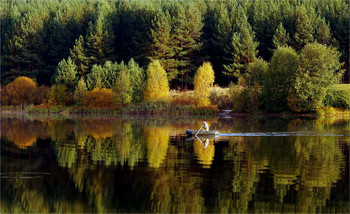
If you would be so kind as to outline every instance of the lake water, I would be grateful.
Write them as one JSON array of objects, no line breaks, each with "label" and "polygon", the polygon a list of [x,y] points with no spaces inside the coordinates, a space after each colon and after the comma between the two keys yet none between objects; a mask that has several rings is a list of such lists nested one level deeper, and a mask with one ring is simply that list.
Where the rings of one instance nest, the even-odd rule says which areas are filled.
[{"label": "lake water", "polygon": [[[348,119],[325,119],[266,117],[201,118],[133,117],[113,118],[101,117],[67,118],[63,116],[48,118],[41,116],[1,116],[1,213],[29,212],[42,213],[50,212],[77,213],[118,213],[122,212],[163,213],[285,213],[349,213],[349,168],[350,124]],[[185,136],[185,129],[199,129],[204,118],[211,128],[223,133],[214,139],[192,139]]]}]

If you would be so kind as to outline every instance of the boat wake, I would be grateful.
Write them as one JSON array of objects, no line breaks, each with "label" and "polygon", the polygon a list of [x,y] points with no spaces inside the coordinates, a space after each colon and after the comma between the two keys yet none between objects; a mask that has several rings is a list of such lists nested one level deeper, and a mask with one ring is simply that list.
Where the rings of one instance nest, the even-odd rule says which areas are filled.
[{"label": "boat wake", "polygon": [[237,137],[243,136],[254,137],[261,137],[280,136],[337,136],[341,137],[346,136],[350,136],[350,135],[346,135],[330,133],[309,132],[308,132],[254,132],[250,133],[221,133],[217,136]]}]

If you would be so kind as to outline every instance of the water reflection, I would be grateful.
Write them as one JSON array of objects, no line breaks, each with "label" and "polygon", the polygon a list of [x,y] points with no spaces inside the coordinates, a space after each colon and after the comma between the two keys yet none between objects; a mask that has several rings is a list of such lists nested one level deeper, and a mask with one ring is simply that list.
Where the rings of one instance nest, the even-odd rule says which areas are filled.
[{"label": "water reflection", "polygon": [[[162,118],[81,118],[73,119],[17,118],[3,117],[1,121],[1,213],[12,212],[143,212],[197,212],[245,213],[250,212],[349,212],[349,119],[291,119],[252,117],[227,119],[223,118],[206,118],[210,123],[210,127],[223,133],[289,133],[284,136],[253,135],[222,136],[218,138],[208,138],[190,139],[183,135],[186,129],[200,127],[203,119],[185,118],[176,119]],[[304,133],[299,135],[292,133]]]}]

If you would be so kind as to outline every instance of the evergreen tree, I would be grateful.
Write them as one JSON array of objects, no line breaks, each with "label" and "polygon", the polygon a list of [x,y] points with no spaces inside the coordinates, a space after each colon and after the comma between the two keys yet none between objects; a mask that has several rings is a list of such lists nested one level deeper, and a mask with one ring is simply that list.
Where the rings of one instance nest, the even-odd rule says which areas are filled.
[{"label": "evergreen tree", "polygon": [[169,87],[167,77],[167,75],[165,71],[161,66],[158,60],[155,60],[149,64],[147,71],[147,81],[144,95],[144,99],[146,100],[155,101],[160,100],[164,100],[168,99],[169,95]]},{"label": "evergreen tree", "polygon": [[314,41],[314,27],[313,27],[310,19],[305,11],[306,9],[302,7],[298,13],[297,12],[296,28],[296,32],[294,36],[295,42],[295,48],[296,50],[300,50],[307,44]]},{"label": "evergreen tree", "polygon": [[96,2],[94,6],[96,9],[93,20],[89,22],[89,26],[87,32],[87,41],[88,53],[90,64],[90,66],[97,64],[102,65],[108,60],[112,60],[114,51],[114,41],[115,37],[113,33],[112,23],[109,17],[112,12],[113,8],[111,8],[107,2]]},{"label": "evergreen tree", "polygon": [[130,103],[131,103],[132,99],[133,89],[132,84],[130,80],[130,76],[129,72],[125,69],[120,72],[119,73],[118,77],[115,84],[113,88],[113,90],[115,93],[114,99],[116,104],[119,105],[126,105]]},{"label": "evergreen tree", "polygon": [[149,55],[151,60],[159,60],[163,68],[166,70],[169,83],[176,78],[178,73],[174,57],[175,53],[172,46],[171,23],[171,17],[168,11],[164,12],[166,13],[160,12],[155,18],[152,23],[151,36],[152,41],[149,45]]},{"label": "evergreen tree", "polygon": [[283,26],[281,22],[275,32],[275,35],[273,37],[273,44],[275,48],[277,48],[281,46],[288,46],[289,42],[290,42],[290,38],[288,33],[287,33],[285,28]]},{"label": "evergreen tree", "polygon": [[239,78],[245,73],[247,64],[256,60],[257,50],[258,43],[254,41],[254,34],[251,29],[251,27],[247,21],[247,18],[244,11],[242,7],[239,7],[238,9],[235,26],[236,30],[232,37],[231,44],[224,49],[224,50],[227,55],[225,58],[228,64],[223,65],[225,70],[224,73],[227,76],[232,78],[233,77]]},{"label": "evergreen tree", "polygon": [[201,34],[201,30],[203,26],[201,12],[190,3],[188,5],[184,6],[180,4],[174,4],[174,16],[173,35],[175,54],[176,61],[179,74],[179,79],[181,83],[182,88],[187,88],[188,84],[193,81],[192,80],[196,66],[196,58],[198,61],[197,55],[202,45],[200,41]]},{"label": "evergreen tree", "polygon": [[223,51],[225,47],[229,44],[232,38],[233,32],[233,28],[232,23],[230,19],[229,13],[227,9],[224,5],[225,4],[221,4],[221,6],[219,10],[215,15],[216,22],[215,25],[215,31],[211,40],[213,44],[213,50],[211,50],[213,53],[212,59],[213,63],[214,69],[217,73],[219,71],[218,75],[216,75],[218,78],[223,80],[228,78],[223,74],[222,69],[223,71],[222,66],[226,63],[225,59],[229,58],[226,53],[226,52]]},{"label": "evergreen tree", "polygon": [[73,91],[75,87],[77,80],[76,73],[77,75],[77,67],[74,63],[72,59],[69,56],[67,60],[64,60],[66,59],[61,60],[57,67],[55,81],[57,84],[61,84],[66,86],[69,91]]},{"label": "evergreen tree", "polygon": [[209,97],[211,89],[212,89],[215,78],[214,70],[209,62],[204,62],[198,69],[195,75],[194,80],[194,96],[196,100],[196,103],[198,107],[202,107],[210,105],[210,102]]},{"label": "evergreen tree", "polygon": [[70,56],[74,62],[77,67],[77,69],[79,76],[84,77],[85,77],[88,70],[88,59],[85,54],[84,39],[82,35],[80,35],[78,39],[76,39],[74,47],[70,50]]},{"label": "evergreen tree", "polygon": [[316,31],[315,38],[317,42],[321,44],[328,45],[330,42],[332,34],[331,35],[330,29],[328,23],[327,25],[325,19],[319,19],[318,22],[318,26],[316,27]]}]

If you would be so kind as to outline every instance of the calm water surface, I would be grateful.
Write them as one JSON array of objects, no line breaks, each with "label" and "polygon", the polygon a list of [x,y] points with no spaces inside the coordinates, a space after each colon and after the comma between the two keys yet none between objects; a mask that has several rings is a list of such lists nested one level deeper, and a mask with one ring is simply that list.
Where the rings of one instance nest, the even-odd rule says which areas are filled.
[{"label": "calm water surface", "polygon": [[350,129],[349,120],[345,119],[275,118],[262,117],[206,118],[211,128],[220,131],[221,135],[214,139],[192,139],[185,136],[185,129],[198,129],[202,124],[203,118],[148,118],[144,117],[124,118],[47,118],[38,116],[24,117],[1,116],[1,213],[29,212],[42,213],[50,212],[99,213],[118,212],[203,213],[314,213],[349,213],[349,161]]}]

